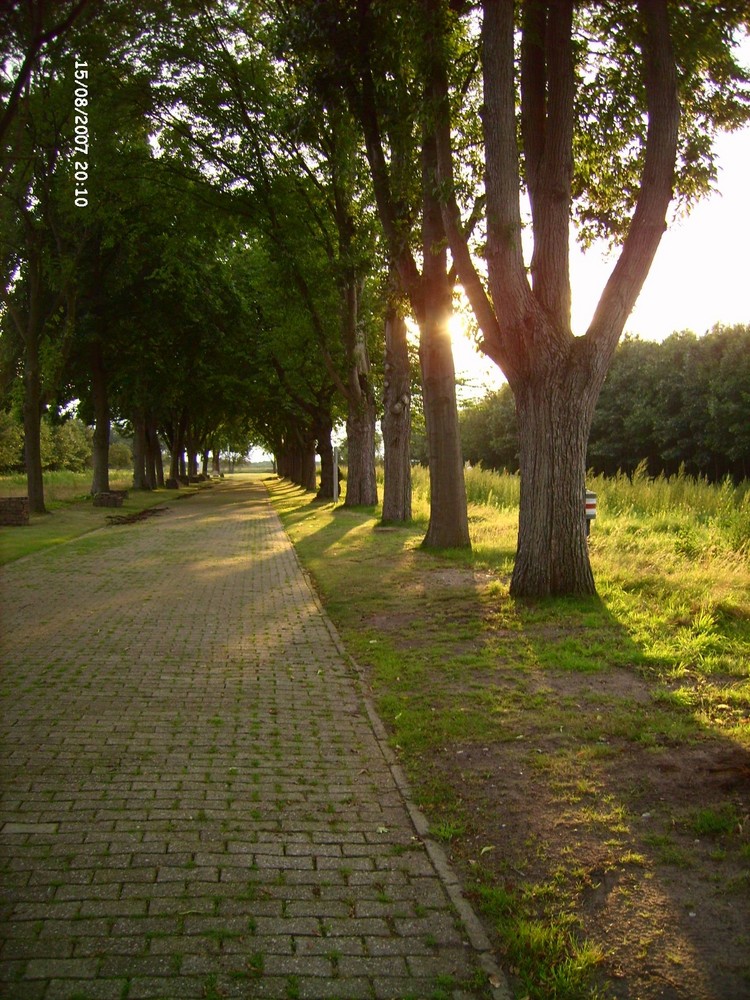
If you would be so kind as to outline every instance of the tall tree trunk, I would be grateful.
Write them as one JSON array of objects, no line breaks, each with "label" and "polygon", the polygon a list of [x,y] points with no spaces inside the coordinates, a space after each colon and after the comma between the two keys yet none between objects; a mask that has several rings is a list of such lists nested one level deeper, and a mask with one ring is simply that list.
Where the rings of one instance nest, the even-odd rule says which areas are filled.
[{"label": "tall tree trunk", "polygon": [[320,484],[317,496],[319,500],[333,500],[333,466],[334,456],[332,442],[332,422],[328,419],[318,422],[315,429],[317,444],[317,452],[321,459]]},{"label": "tall tree trunk", "polygon": [[217,475],[220,475],[221,471],[220,454],[220,450],[218,445],[215,442],[212,446],[212,472]]},{"label": "tall tree trunk", "polygon": [[30,512],[46,513],[41,454],[41,416],[42,412],[40,363],[38,353],[38,340],[31,334],[27,337],[24,370],[24,400],[23,404],[24,452]]},{"label": "tall tree trunk", "polygon": [[305,439],[300,446],[300,484],[306,491],[315,492],[317,488],[316,467],[315,455],[316,457],[315,438],[310,436]]},{"label": "tall tree trunk", "polygon": [[288,453],[289,471],[288,475],[291,481],[297,485],[302,485],[302,458],[300,444],[296,441],[290,444]]},{"label": "tall tree trunk", "polygon": [[187,465],[187,474],[188,478],[195,478],[198,474],[198,453],[199,443],[195,435],[194,429],[188,421],[185,439],[186,439]]},{"label": "tall tree trunk", "polygon": [[451,311],[430,308],[428,295],[425,320],[420,331],[420,357],[422,372],[424,409],[427,437],[430,486],[430,519],[423,545],[429,548],[459,548],[470,547],[464,471],[458,423],[454,365],[451,344],[447,323]]},{"label": "tall tree trunk", "polygon": [[296,433],[280,447],[277,456],[277,463],[280,476],[309,491],[316,491],[315,441],[313,437]]},{"label": "tall tree trunk", "polygon": [[434,137],[428,136],[424,143],[423,218],[424,263],[423,268],[423,313],[420,323],[420,355],[425,419],[427,434],[430,481],[430,519],[423,545],[429,548],[470,548],[466,494],[458,419],[455,380],[455,370],[448,322],[452,315],[452,286],[448,276],[444,229],[440,205],[436,196],[437,186],[436,165],[437,149]]},{"label": "tall tree trunk", "polygon": [[108,492],[110,488],[109,477],[110,414],[101,340],[97,339],[92,343],[90,356],[92,385],[92,395],[95,423],[92,460],[93,469],[91,491],[92,495],[102,492]]},{"label": "tall tree trunk", "polygon": [[549,376],[527,382],[515,390],[519,430],[521,495],[517,554],[511,584],[511,594],[515,597],[595,594],[595,588],[585,531],[585,471],[586,449],[593,407],[578,385],[572,386],[570,378]]},{"label": "tall tree trunk", "polygon": [[383,401],[384,411],[381,423],[384,446],[384,491],[382,517],[383,522],[399,522],[410,521],[412,514],[412,497],[410,451],[411,423],[410,398],[410,374],[405,321],[393,306],[388,307],[385,323],[385,376]]},{"label": "tall tree trunk", "polygon": [[187,421],[187,415],[183,410],[180,414],[175,426],[175,431],[172,443],[170,475],[172,479],[178,482],[185,477],[185,463],[184,458],[185,440]]},{"label": "tall tree trunk", "polygon": [[347,487],[344,506],[360,505],[369,506],[377,504],[378,500],[375,466],[375,434],[376,410],[370,375],[370,363],[365,332],[360,321],[359,308],[362,284],[352,268],[345,285],[343,299],[343,339],[346,349],[349,370],[346,396],[347,404],[347,435],[348,457]]},{"label": "tall tree trunk", "polygon": [[374,506],[378,501],[375,468],[375,434],[376,414],[374,401],[369,393],[363,394],[361,404],[355,407],[350,404],[347,421],[348,466],[346,484],[345,506]]},{"label": "tall tree trunk", "polygon": [[158,436],[156,419],[149,414],[145,421],[145,458],[146,480],[149,489],[155,489],[158,485],[163,486],[163,467],[161,459],[161,447]]},{"label": "tall tree trunk", "polygon": [[152,418],[149,425],[149,432],[150,438],[153,443],[153,459],[155,474],[155,485],[160,488],[163,488],[165,484],[164,467],[162,452],[162,447],[158,431],[158,427],[156,419]]},{"label": "tall tree trunk", "polygon": [[[362,64],[357,85],[349,89],[362,128],[379,217],[402,289],[407,294],[420,327],[420,354],[430,453],[431,509],[428,531],[423,543],[428,547],[470,547],[468,521],[455,392],[455,373],[447,325],[451,312],[451,290],[447,277],[446,233],[443,225],[439,198],[445,197],[437,179],[437,149],[433,115],[426,115],[422,142],[422,188],[423,210],[422,230],[423,268],[422,275],[403,235],[412,223],[404,204],[393,197],[388,160],[384,152],[375,75],[369,60],[370,18],[371,4],[358,4],[360,14],[359,41]],[[430,27],[425,21],[425,38],[429,41]],[[437,276],[442,268],[442,282]],[[437,294],[437,302],[429,302]]]},{"label": "tall tree trunk", "polygon": [[146,425],[144,415],[139,413],[134,416],[132,421],[134,433],[133,452],[133,489],[149,490],[146,468]]}]

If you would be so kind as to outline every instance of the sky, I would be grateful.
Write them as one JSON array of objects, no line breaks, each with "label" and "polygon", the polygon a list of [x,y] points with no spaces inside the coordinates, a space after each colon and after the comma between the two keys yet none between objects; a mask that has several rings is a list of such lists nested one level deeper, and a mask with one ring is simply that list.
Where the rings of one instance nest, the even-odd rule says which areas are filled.
[{"label": "sky", "polygon": [[[718,167],[717,192],[697,204],[688,216],[673,222],[663,237],[650,272],[624,331],[645,339],[661,341],[674,332],[689,329],[700,336],[717,323],[727,324],[750,323],[750,171],[750,128],[717,137]],[[585,331],[614,262],[593,248],[585,255],[576,249],[571,258],[574,333]],[[454,346],[457,374],[469,383],[462,395],[473,394],[485,387],[497,387],[503,379],[495,365],[477,354],[467,337],[454,335]]]}]

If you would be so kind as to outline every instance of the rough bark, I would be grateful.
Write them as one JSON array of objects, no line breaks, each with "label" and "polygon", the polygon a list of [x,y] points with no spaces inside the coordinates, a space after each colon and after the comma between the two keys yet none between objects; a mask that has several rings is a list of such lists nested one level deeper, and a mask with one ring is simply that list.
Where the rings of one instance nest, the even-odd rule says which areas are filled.
[{"label": "rough bark", "polygon": [[280,446],[276,454],[276,461],[279,475],[311,492],[316,490],[315,438],[298,431],[290,435]]},{"label": "rough bark", "polygon": [[410,397],[410,373],[405,322],[392,305],[387,312],[385,323],[385,375],[383,399],[384,412],[381,422],[384,447],[384,489],[382,519],[385,523],[404,522],[412,519],[412,493],[410,455],[411,420]]},{"label": "rough bark", "polygon": [[[370,362],[365,333],[360,318],[360,297],[362,284],[352,268],[344,285],[342,296],[343,319],[342,339],[345,347],[348,366],[348,382],[346,386],[348,465],[345,506],[359,505],[372,506],[378,503],[378,497],[375,468],[375,438],[376,408],[370,373]],[[342,236],[345,253],[350,253],[351,249]],[[347,226],[341,223],[342,231],[346,232]]]},{"label": "rough bark", "polygon": [[172,432],[170,446],[170,481],[173,483],[179,483],[180,479],[184,476],[184,441],[186,420],[186,416],[183,412],[172,426]]},{"label": "rough bark", "polygon": [[110,488],[109,477],[110,415],[107,390],[107,383],[101,342],[97,339],[92,343],[90,355],[92,386],[92,395],[95,425],[93,436],[93,446],[92,461],[93,469],[91,491],[92,495],[102,492],[108,492]]},{"label": "rough bark", "polygon": [[516,596],[585,595],[594,593],[594,581],[589,560],[584,514],[586,449],[592,413],[591,394],[582,394],[580,380],[565,373],[550,373],[545,377],[518,387],[515,396],[519,427],[521,498],[519,518],[519,542],[512,580],[512,593]]},{"label": "rough bark", "polygon": [[328,501],[333,499],[333,467],[334,457],[332,441],[332,422],[328,419],[318,423],[315,430],[317,445],[317,453],[320,457],[320,484],[317,496],[319,500],[324,500]]},{"label": "rough bark", "polygon": [[369,394],[364,396],[361,405],[356,408],[350,405],[347,417],[347,437],[348,455],[345,506],[374,506],[378,501],[375,471],[375,430],[376,414],[374,401]]},{"label": "rough bark", "polygon": [[198,474],[198,457],[199,443],[195,435],[194,429],[191,425],[190,421],[188,421],[185,438],[187,458],[186,469],[188,478],[195,478]]},{"label": "rough bark", "polygon": [[149,489],[146,467],[146,423],[144,414],[140,413],[134,416],[132,420],[134,434],[133,445],[133,488],[141,490]]},{"label": "rough bark", "polygon": [[428,136],[424,145],[423,218],[424,259],[422,280],[423,298],[423,313],[420,325],[420,360],[422,375],[424,413],[427,433],[430,483],[430,519],[423,545],[429,548],[470,548],[465,484],[457,410],[455,372],[449,328],[449,321],[452,314],[452,285],[448,277],[445,235],[440,206],[436,196],[436,148],[433,136]]},{"label": "rough bark", "polygon": [[165,484],[164,467],[161,443],[159,438],[157,422],[153,417],[150,423],[150,437],[153,443],[153,454],[155,471],[156,487],[163,488]]},{"label": "rough bark", "polygon": [[40,364],[38,354],[38,345],[35,338],[30,337],[27,341],[27,345],[24,369],[24,394],[23,413],[24,435],[24,453],[27,481],[27,488],[30,511],[34,513],[46,513],[41,454],[41,417],[42,413]]},{"label": "rough bark", "polygon": [[[525,273],[521,241],[520,176],[516,126],[514,3],[510,0],[485,0],[483,7],[484,138],[486,174],[488,294],[471,260],[454,194],[447,75],[439,46],[433,52],[431,91],[437,118],[438,158],[445,226],[456,268],[482,330],[484,351],[503,369],[513,389],[519,421],[522,485],[517,556],[510,588],[514,597],[594,593],[594,584],[584,540],[583,505],[585,451],[594,405],[623,327],[647,275],[664,229],[672,189],[679,119],[674,58],[670,42],[667,0],[639,0],[648,124],[641,190],[627,237],[585,337],[574,338],[570,324],[570,289],[567,252],[570,216],[574,87],[571,31],[572,1],[524,3],[521,92],[525,166],[531,203],[534,237],[531,285]],[[435,13],[435,0],[425,0],[425,11]],[[443,31],[436,21],[433,33]]]},{"label": "rough bark", "polygon": [[311,437],[305,440],[300,447],[300,485],[306,490],[310,492],[315,492],[317,488],[315,439]]},{"label": "rough bark", "polygon": [[145,472],[148,488],[153,489],[164,484],[164,480],[160,441],[158,437],[157,424],[155,418],[150,415],[145,419]]}]

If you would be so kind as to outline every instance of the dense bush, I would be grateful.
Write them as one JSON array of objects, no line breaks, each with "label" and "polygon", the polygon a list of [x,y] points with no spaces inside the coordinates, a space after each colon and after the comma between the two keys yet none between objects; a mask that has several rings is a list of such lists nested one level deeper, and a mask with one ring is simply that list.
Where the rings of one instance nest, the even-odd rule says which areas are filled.
[{"label": "dense bush", "polygon": [[518,446],[518,434],[514,400],[509,386],[505,384],[497,391],[489,394],[481,400],[472,402],[463,407],[459,415],[461,437],[464,460],[471,464],[499,470],[517,471],[519,467]]},{"label": "dense bush", "polygon": [[[750,326],[717,327],[701,338],[690,332],[675,333],[661,344],[627,337],[617,350],[599,399],[590,436],[587,466],[595,472],[612,476],[621,471],[631,475],[642,465],[649,476],[675,476],[681,471],[716,483],[729,475],[737,482],[750,476]],[[511,390],[507,385],[466,407],[461,411],[461,433],[465,460],[474,465],[513,472],[518,469],[517,426]]]},{"label": "dense bush", "polygon": [[[42,457],[42,466],[44,470],[58,470],[81,471],[91,466],[92,446],[92,430],[79,420],[73,418],[54,423],[46,419],[42,421],[40,438]],[[0,413],[0,471],[21,471],[24,467],[23,428],[19,421],[7,413]]]},{"label": "dense bush", "polygon": [[109,450],[109,465],[110,469],[124,469],[129,468],[132,464],[132,449],[125,441],[116,441],[111,444]]},{"label": "dense bush", "polygon": [[674,476],[681,468],[693,476],[705,476],[714,483],[729,475],[737,481],[750,476],[750,326],[722,327],[718,326],[701,338],[690,332],[676,333],[660,344],[628,338],[619,346],[599,400],[590,436],[588,464],[596,471],[613,474],[620,470],[632,474],[644,459],[649,474]]}]

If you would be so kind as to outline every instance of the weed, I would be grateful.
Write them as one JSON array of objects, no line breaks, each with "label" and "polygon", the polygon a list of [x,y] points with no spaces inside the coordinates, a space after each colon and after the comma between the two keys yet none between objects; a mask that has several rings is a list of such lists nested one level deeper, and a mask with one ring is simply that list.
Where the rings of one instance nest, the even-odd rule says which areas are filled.
[{"label": "weed", "polygon": [[287,1000],[297,1000],[301,995],[299,981],[298,977],[293,975],[287,978],[286,989],[286,996]]},{"label": "weed", "polygon": [[202,932],[202,936],[219,944],[223,943],[224,941],[233,940],[242,937],[242,933],[238,931],[234,931],[224,928],[213,928]]},{"label": "weed", "polygon": [[709,808],[698,810],[689,821],[689,828],[698,836],[718,837],[729,834],[737,830],[740,820],[736,808],[730,804],[726,804],[717,809]]},{"label": "weed", "polygon": [[218,977],[216,974],[212,974],[205,979],[203,989],[203,994],[204,1000],[221,1000],[222,994],[218,987]]},{"label": "weed", "polygon": [[[750,638],[747,551],[736,544],[738,521],[750,511],[747,491],[678,477],[651,481],[644,475],[589,480],[599,497],[599,513],[589,545],[600,598],[514,603],[507,590],[517,523],[518,479],[477,470],[467,477],[472,552],[432,553],[419,548],[428,514],[426,471],[414,470],[414,522],[393,532],[373,531],[378,513],[310,507],[305,494],[283,483],[271,484],[272,497],[304,564],[310,570],[344,642],[367,672],[381,714],[435,838],[450,843],[452,853],[467,869],[482,909],[492,921],[526,994],[533,998],[597,998],[602,952],[587,938],[580,896],[598,882],[598,871],[627,870],[627,879],[658,877],[657,864],[697,870],[699,857],[667,834],[641,835],[633,821],[649,788],[648,754],[663,755],[719,735],[746,745],[750,698],[745,652]],[[497,796],[518,789],[481,762],[483,753],[495,769],[511,759],[516,784],[528,783],[530,799],[547,796],[563,829],[572,831],[565,850],[553,849],[532,824],[527,844],[518,837],[516,857],[502,858],[500,850],[481,860],[480,846],[501,843],[496,814]],[[654,930],[625,880],[609,893],[635,925],[633,953],[649,950]],[[730,813],[718,809],[719,819],[690,814],[676,825],[700,837],[729,837]],[[618,773],[630,750],[644,762],[643,788]],[[727,891],[746,892],[747,880],[734,877]],[[367,565],[368,573],[352,573],[353,563]],[[735,852],[750,861],[743,844]]]},{"label": "weed", "polygon": [[430,827],[430,832],[438,841],[449,842],[462,835],[465,831],[465,824],[461,822],[446,820],[442,820]]}]

